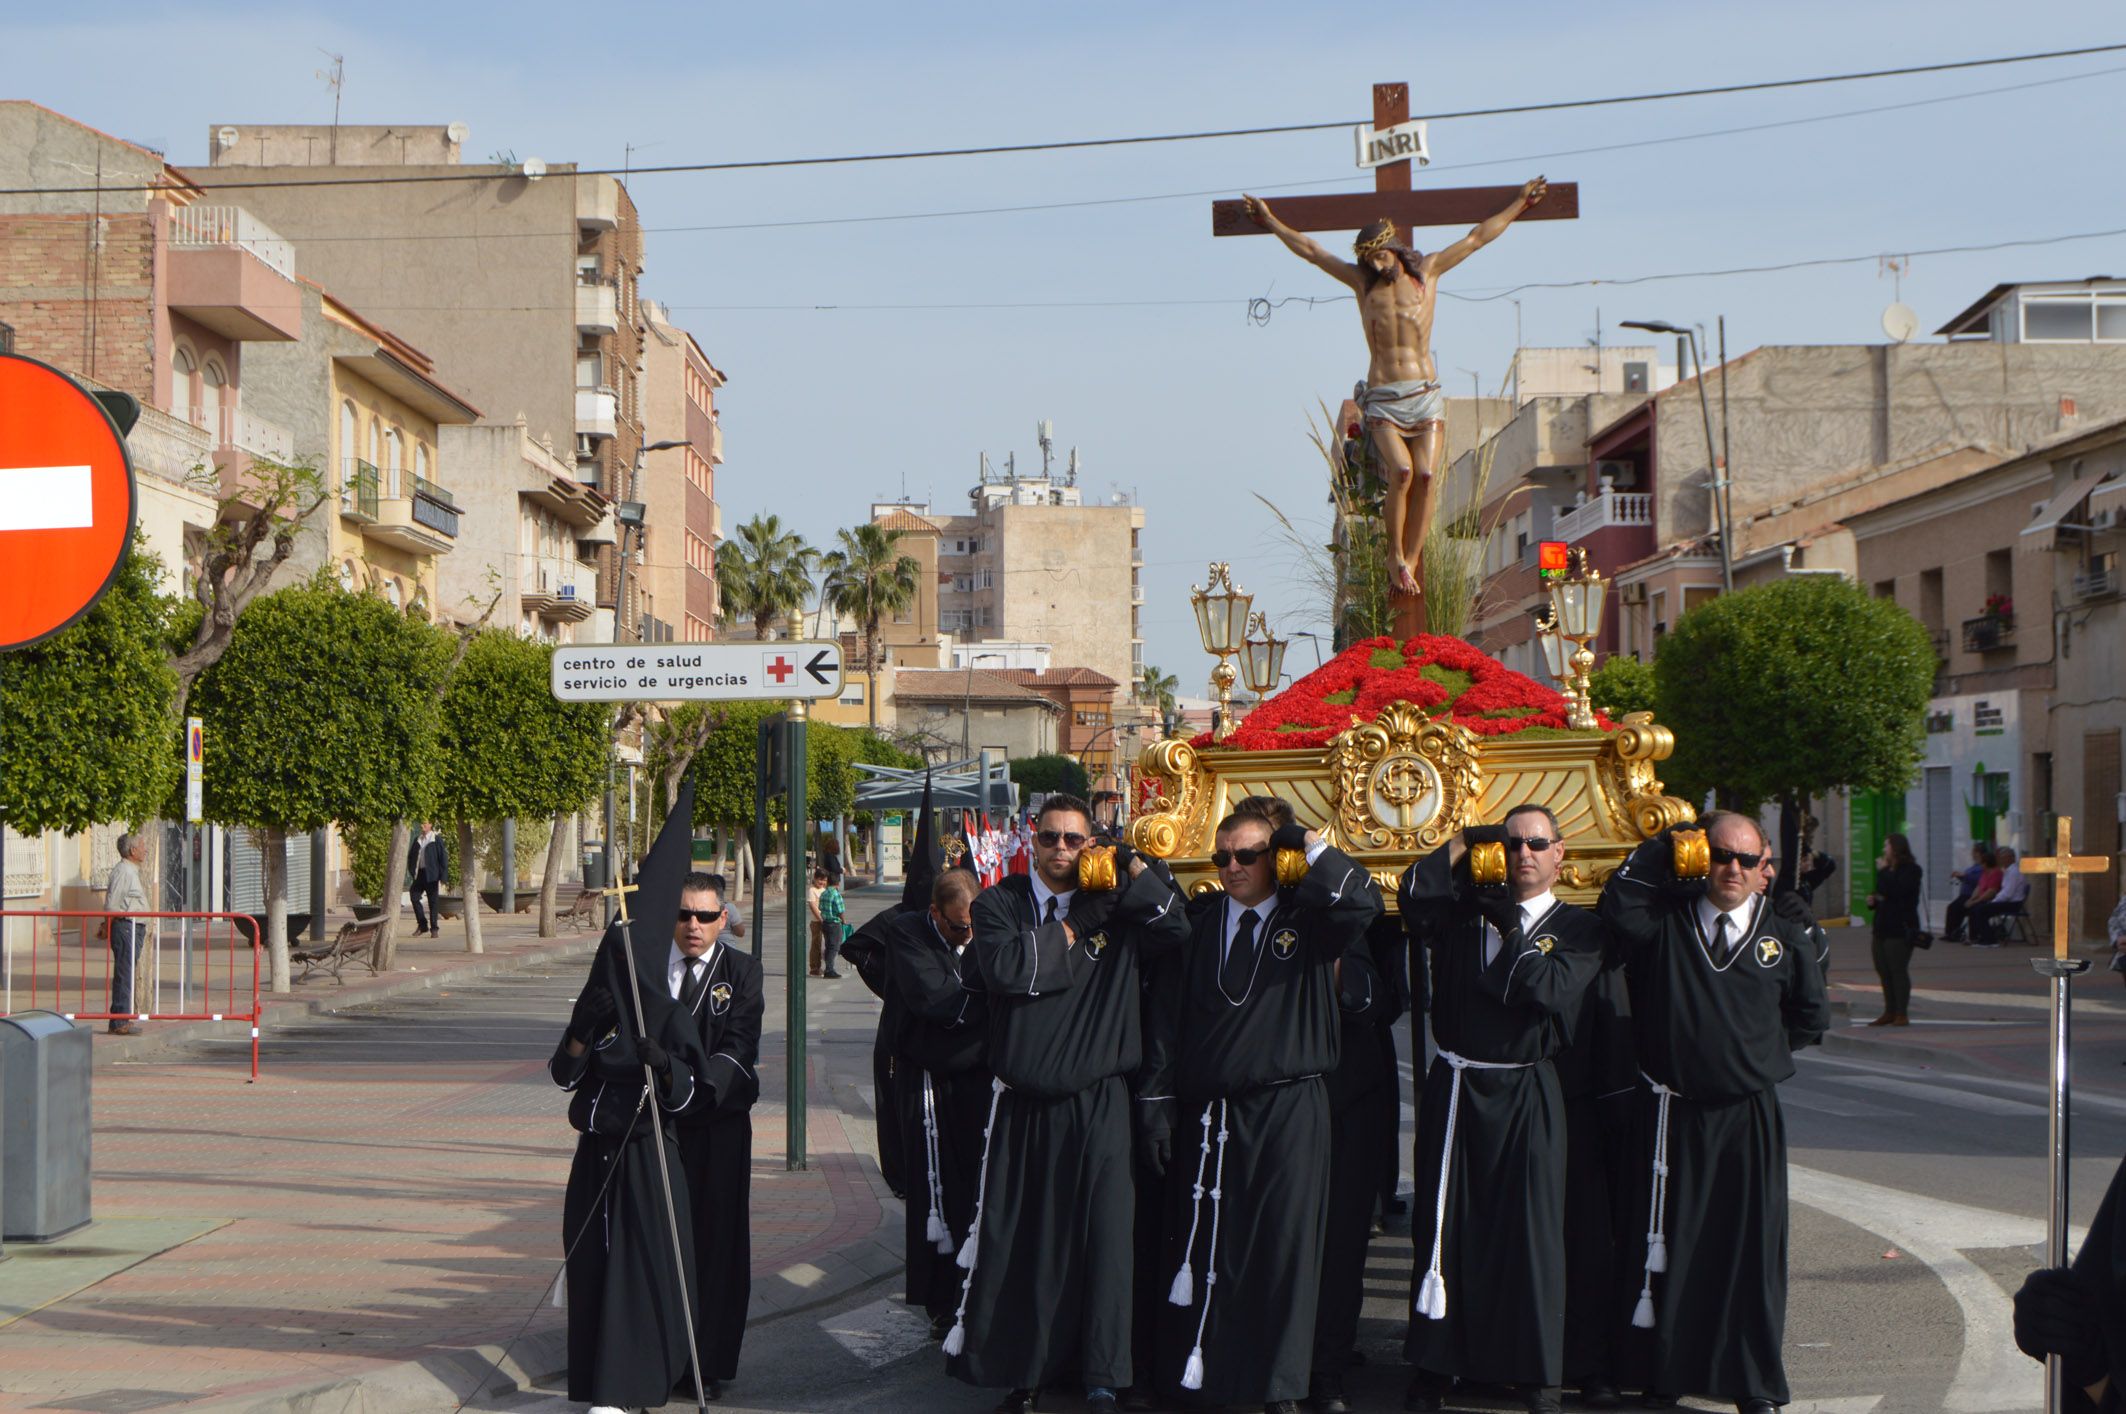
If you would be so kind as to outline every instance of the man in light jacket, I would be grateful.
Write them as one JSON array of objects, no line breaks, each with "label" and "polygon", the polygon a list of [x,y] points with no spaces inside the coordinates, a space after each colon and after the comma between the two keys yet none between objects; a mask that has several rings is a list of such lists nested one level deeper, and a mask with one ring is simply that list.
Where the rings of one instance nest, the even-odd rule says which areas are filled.
[{"label": "man in light jacket", "polygon": [[143,920],[119,915],[148,912],[150,906],[140,866],[146,858],[147,844],[144,835],[126,832],[118,841],[119,860],[113,869],[106,889],[105,910],[114,916],[109,920],[109,941],[112,953],[109,1032],[121,1035],[141,1035],[142,1028],[134,1018],[133,989],[140,947],[146,933]]}]

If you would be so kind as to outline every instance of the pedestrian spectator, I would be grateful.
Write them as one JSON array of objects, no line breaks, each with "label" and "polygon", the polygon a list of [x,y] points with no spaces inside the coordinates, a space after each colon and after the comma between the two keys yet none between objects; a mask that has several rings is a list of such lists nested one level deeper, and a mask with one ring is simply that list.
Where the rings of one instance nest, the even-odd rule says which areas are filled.
[{"label": "pedestrian spectator", "polygon": [[838,890],[842,887],[845,872],[839,848],[839,843],[832,835],[822,839],[820,863],[826,874],[829,885]]},{"label": "pedestrian spectator", "polygon": [[817,902],[820,936],[822,944],[823,976],[829,979],[840,978],[840,974],[834,965],[840,945],[846,937],[845,918],[845,902],[835,877],[824,865],[814,870],[814,882]]},{"label": "pedestrian spectator", "polygon": [[1992,852],[1983,842],[1972,845],[1972,863],[1956,873],[1957,891],[1955,898],[1948,905],[1945,916],[1944,937],[1953,940],[1961,940],[1965,929],[1967,911],[1974,899],[1986,871],[1993,866]]},{"label": "pedestrian spectator", "polygon": [[1995,920],[2020,914],[2024,910],[2030,887],[2017,862],[2016,851],[2003,845],[1994,853],[2001,880],[1992,895],[1983,901],[1975,901],[1967,913],[1970,927],[1978,946],[1998,947],[2000,939]]},{"label": "pedestrian spectator", "polygon": [[407,866],[408,882],[416,924],[415,935],[440,936],[440,889],[448,879],[450,868],[448,849],[431,821],[423,821],[420,834],[409,847]]},{"label": "pedestrian spectator", "polygon": [[808,975],[815,978],[823,976],[823,948],[825,939],[821,903],[825,882],[824,871],[815,868],[811,874],[806,892],[806,901],[810,941]]},{"label": "pedestrian spectator", "polygon": [[1868,895],[1868,904],[1872,912],[1872,958],[1883,988],[1884,1010],[1869,1026],[1908,1026],[1907,1010],[1911,991],[1909,964],[1920,930],[1919,913],[1922,871],[1913,857],[1907,837],[1900,833],[1889,834],[1877,863],[1877,892]]},{"label": "pedestrian spectator", "polygon": [[143,1029],[134,1018],[134,986],[141,943],[145,937],[144,922],[139,918],[118,916],[149,911],[149,901],[140,867],[146,858],[146,837],[128,832],[118,840],[119,861],[114,866],[106,889],[105,910],[113,916],[108,921],[108,935],[112,956],[109,1032],[121,1035],[140,1035]]},{"label": "pedestrian spectator", "polygon": [[1984,865],[1961,914],[1965,932],[1965,941],[1976,946],[1996,945],[1983,936],[1972,915],[1974,909],[1991,902],[1999,892],[2004,876],[1998,855],[1987,846]]}]

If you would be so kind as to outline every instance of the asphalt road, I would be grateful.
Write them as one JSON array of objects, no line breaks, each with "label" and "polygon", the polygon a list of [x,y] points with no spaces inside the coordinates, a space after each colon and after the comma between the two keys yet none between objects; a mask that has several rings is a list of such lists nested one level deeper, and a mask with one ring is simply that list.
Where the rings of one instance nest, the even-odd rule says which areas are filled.
[{"label": "asphalt road", "polygon": [[[2039,1369],[2014,1351],[2008,1336],[2008,1294],[2042,1255],[2046,1125],[2043,1088],[2026,1081],[1812,1050],[1782,1094],[1789,1129],[1794,1206],[1787,1358],[1798,1411],[1997,1414],[2041,1408]],[[741,1373],[722,1408],[767,1410],[922,1409],[940,1414],[987,1409],[997,1396],[948,1381],[921,1318],[897,1301],[895,1282],[881,1282],[833,1305],[754,1324]],[[451,1060],[503,1061],[544,1054],[565,1017],[581,974],[581,962],[542,965],[279,1028],[266,1039],[265,1064],[278,1072],[369,1059],[404,1048]],[[1398,1360],[1411,1260],[1407,1238],[1391,1232],[1374,1244],[1362,1347],[1369,1361],[1349,1382],[1358,1408],[1398,1408],[1407,1373]],[[2085,1223],[2126,1146],[2126,1098],[2115,1076],[2087,1075],[2076,1102],[2074,1210]],[[810,1037],[841,1077],[865,1075],[870,1003],[853,977],[817,1000]],[[490,1403],[486,1408],[546,1411],[568,1407],[555,1391],[534,1391]],[[813,1101],[862,1107],[861,1087],[851,1084]],[[782,987],[771,985],[771,1024],[778,1033]],[[1077,1408],[1071,1396],[1045,1397],[1044,1408]],[[1468,1409],[1514,1407],[1471,1399]]]}]

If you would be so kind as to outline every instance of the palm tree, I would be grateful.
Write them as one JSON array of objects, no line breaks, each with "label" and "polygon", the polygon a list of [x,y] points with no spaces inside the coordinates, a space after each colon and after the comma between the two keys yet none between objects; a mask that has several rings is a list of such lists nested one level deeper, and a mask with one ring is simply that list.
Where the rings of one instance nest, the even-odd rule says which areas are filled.
[{"label": "palm tree", "polygon": [[811,592],[811,570],[819,556],[796,531],[785,529],[777,515],[763,513],[740,526],[737,536],[720,546],[715,561],[722,611],[727,622],[752,621],[757,639],[767,640],[774,623],[802,610]]},{"label": "palm tree", "polygon": [[1143,665],[1138,691],[1140,700],[1155,706],[1162,722],[1171,721],[1175,714],[1178,681],[1174,676],[1165,674],[1155,665]]},{"label": "palm tree", "polygon": [[866,694],[870,729],[876,732],[878,707],[875,674],[878,661],[878,633],[882,618],[908,610],[917,597],[921,566],[916,558],[896,549],[903,532],[871,522],[837,532],[838,547],[821,557],[826,580],[821,592],[837,613],[846,615],[861,626],[865,639],[864,668],[871,681]]}]

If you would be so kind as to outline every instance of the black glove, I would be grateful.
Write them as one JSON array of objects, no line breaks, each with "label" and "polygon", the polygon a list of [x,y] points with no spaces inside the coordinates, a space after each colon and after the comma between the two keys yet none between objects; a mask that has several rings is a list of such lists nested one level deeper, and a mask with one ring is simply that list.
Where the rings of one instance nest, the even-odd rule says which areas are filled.
[{"label": "black glove", "polygon": [[1659,847],[1651,852],[1655,858],[1662,891],[1671,897],[1692,901],[1705,896],[1709,886],[1710,870],[1705,876],[1694,878],[1679,878],[1674,871],[1675,843],[1674,837],[1678,831],[1702,831],[1702,827],[1695,823],[1673,825],[1658,835]]},{"label": "black glove", "polygon": [[609,989],[599,984],[592,984],[577,999],[570,1023],[569,1034],[582,1043],[589,1044],[607,1033],[618,1016],[618,1004]]},{"label": "black glove", "polygon": [[2099,1303],[2066,1267],[2037,1270],[2029,1274],[2013,1299],[2013,1337],[2018,1348],[2038,1361],[2053,1353],[2061,1356],[2067,1387],[2080,1389],[2101,1379],[2108,1371],[2107,1358],[2096,1314]]},{"label": "black glove", "polygon": [[1104,842],[1111,845],[1114,851],[1117,891],[1126,890],[1130,883],[1130,864],[1137,857],[1135,851],[1125,842],[1119,839]]},{"label": "black glove", "polygon": [[1166,1174],[1172,1158],[1172,1134],[1169,1130],[1146,1136],[1143,1150],[1143,1159],[1146,1169],[1154,1176],[1163,1178]]},{"label": "black glove", "polygon": [[1136,1133],[1140,1158],[1145,1168],[1155,1176],[1164,1177],[1171,1162],[1173,1149],[1170,1107],[1171,1101],[1140,1101],[1137,1106]]},{"label": "black glove", "polygon": [[1277,827],[1271,836],[1270,845],[1273,850],[1292,850],[1304,852],[1308,846],[1306,827],[1295,822]]},{"label": "black glove", "polygon": [[672,1070],[672,1061],[670,1055],[654,1038],[644,1037],[639,1044],[638,1053],[644,1064],[662,1081],[669,1081]]},{"label": "black glove", "polygon": [[1798,891],[1778,888],[1775,884],[1770,901],[1772,911],[1780,918],[1807,932],[1814,929],[1817,921],[1807,904]]},{"label": "black glove", "polygon": [[1465,846],[1472,847],[1481,843],[1495,843],[1503,845],[1507,839],[1509,832],[1503,824],[1476,825],[1465,828],[1462,835]]},{"label": "black glove", "polygon": [[1079,889],[1072,895],[1069,912],[1066,920],[1074,936],[1080,943],[1107,926],[1122,892],[1119,886],[1116,890],[1098,891]]}]

